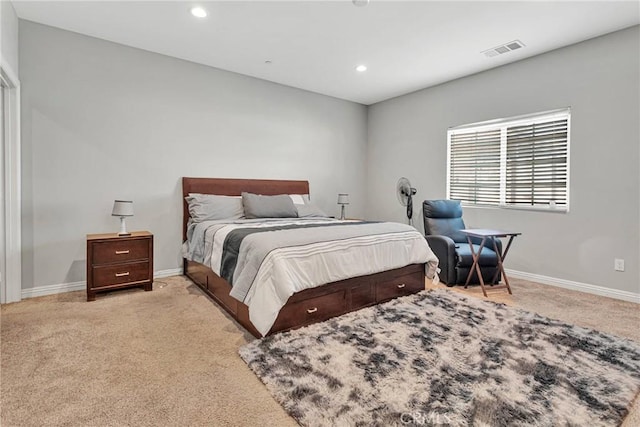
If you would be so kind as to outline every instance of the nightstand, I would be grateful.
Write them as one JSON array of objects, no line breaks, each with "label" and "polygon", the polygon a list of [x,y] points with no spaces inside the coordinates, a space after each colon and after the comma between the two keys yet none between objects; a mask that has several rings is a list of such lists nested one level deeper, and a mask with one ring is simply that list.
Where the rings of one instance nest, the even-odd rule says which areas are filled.
[{"label": "nightstand", "polygon": [[145,291],[151,291],[153,280],[153,234],[147,231],[132,232],[130,236],[120,237],[117,233],[99,234],[87,234],[87,301],[94,301],[97,292],[109,291],[117,289],[143,286]]}]

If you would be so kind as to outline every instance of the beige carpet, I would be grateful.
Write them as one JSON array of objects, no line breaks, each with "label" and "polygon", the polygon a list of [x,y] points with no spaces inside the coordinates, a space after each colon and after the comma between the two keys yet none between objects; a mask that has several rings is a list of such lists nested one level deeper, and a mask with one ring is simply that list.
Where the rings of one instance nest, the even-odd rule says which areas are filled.
[{"label": "beige carpet", "polygon": [[[95,302],[87,303],[83,291],[30,299],[1,307],[1,323],[0,420],[2,426],[163,426],[167,425],[264,426],[296,426],[295,421],[286,414],[239,357],[237,351],[250,337],[187,279],[178,276],[155,282],[153,292],[134,290],[115,292],[98,297]],[[636,304],[564,290],[513,279],[514,295],[510,297],[503,291],[490,291],[489,298],[555,318],[640,341],[640,313]],[[624,426],[640,426],[640,406],[636,400],[632,413],[625,421]],[[478,288],[470,288],[466,293],[482,296]]]}]

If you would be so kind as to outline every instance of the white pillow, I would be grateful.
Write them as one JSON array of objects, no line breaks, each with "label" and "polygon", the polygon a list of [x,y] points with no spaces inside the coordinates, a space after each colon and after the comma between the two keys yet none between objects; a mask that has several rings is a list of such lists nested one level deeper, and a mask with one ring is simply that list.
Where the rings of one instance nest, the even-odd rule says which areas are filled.
[{"label": "white pillow", "polygon": [[204,194],[195,193],[191,193],[186,198],[191,219],[195,222],[200,222],[209,220],[240,219],[244,218],[244,212],[242,200],[241,196],[228,196]]},{"label": "white pillow", "polygon": [[[289,196],[292,200],[295,205],[298,205],[305,204],[305,200],[303,195],[297,194],[290,194]],[[307,197],[308,199],[308,195],[304,195]]]}]

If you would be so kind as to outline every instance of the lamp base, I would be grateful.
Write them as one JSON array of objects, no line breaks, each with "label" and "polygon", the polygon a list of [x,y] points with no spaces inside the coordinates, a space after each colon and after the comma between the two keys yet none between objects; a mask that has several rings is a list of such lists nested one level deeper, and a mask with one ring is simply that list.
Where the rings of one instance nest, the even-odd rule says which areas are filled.
[{"label": "lamp base", "polygon": [[125,219],[126,217],[125,216],[121,216],[120,218],[121,222],[121,228],[118,234],[119,237],[131,236],[131,233],[127,231],[126,226]]}]

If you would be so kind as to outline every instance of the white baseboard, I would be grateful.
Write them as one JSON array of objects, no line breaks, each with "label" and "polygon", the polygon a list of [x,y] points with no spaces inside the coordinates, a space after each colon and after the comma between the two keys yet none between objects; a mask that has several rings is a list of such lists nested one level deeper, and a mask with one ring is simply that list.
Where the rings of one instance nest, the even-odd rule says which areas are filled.
[{"label": "white baseboard", "polygon": [[61,293],[74,291],[85,290],[86,288],[86,281],[77,282],[58,284],[41,286],[33,288],[22,289],[21,294],[22,299],[23,299]]},{"label": "white baseboard", "polygon": [[618,290],[595,285],[578,282],[541,275],[525,272],[515,270],[505,269],[508,276],[511,277],[567,289],[574,290],[606,297],[638,303],[640,303],[640,294],[631,292]]},{"label": "white baseboard", "polygon": [[163,278],[178,275],[182,275],[182,268],[174,268],[176,269],[172,269],[162,270],[154,272],[154,278]]},{"label": "white baseboard", "polygon": [[[640,303],[640,294],[626,291],[622,291],[589,284],[562,279],[514,270],[506,269],[507,274],[511,277],[527,280],[539,283],[588,293],[637,303]],[[86,281],[51,285],[42,286],[34,288],[23,289],[21,295],[23,299],[66,292],[84,290],[86,289]],[[182,274],[182,268],[171,269],[156,271],[153,278],[163,278]]]},{"label": "white baseboard", "polygon": [[[21,294],[22,299],[74,291],[86,290],[86,280],[77,282],[58,284],[41,286],[27,289],[22,289]],[[182,268],[172,269],[162,270],[154,272],[154,278],[163,278],[182,274]]]}]

